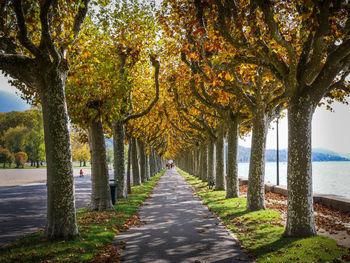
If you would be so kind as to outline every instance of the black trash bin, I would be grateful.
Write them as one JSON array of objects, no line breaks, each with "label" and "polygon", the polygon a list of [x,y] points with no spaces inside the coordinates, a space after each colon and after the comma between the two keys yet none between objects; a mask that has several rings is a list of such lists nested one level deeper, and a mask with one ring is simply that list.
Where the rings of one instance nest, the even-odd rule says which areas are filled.
[{"label": "black trash bin", "polygon": [[110,185],[109,183],[111,195],[112,204],[115,205],[116,203],[117,187],[116,181],[114,180],[110,180]]}]

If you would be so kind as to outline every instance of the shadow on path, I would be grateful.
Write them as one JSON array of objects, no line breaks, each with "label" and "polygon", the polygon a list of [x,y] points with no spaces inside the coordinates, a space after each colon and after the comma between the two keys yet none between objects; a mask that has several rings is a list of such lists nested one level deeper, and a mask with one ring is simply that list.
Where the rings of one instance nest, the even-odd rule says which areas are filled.
[{"label": "shadow on path", "polygon": [[115,245],[120,248],[124,246],[124,242],[126,242],[125,249],[123,249],[121,259],[127,262],[155,262],[159,263],[174,262],[221,262],[219,263],[250,261],[245,253],[243,253],[233,236],[207,208],[198,197],[193,194],[192,189],[178,173],[174,168],[166,172],[159,182],[157,187],[153,191],[152,198],[147,200],[140,211],[141,220],[145,222],[142,226],[131,228],[128,232],[120,233],[114,241]]}]

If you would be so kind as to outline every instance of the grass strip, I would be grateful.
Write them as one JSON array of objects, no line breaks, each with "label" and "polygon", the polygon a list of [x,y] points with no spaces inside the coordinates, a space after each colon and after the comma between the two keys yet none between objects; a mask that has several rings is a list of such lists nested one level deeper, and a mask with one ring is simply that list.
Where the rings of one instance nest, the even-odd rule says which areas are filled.
[{"label": "grass strip", "polygon": [[207,183],[179,169],[177,170],[195,190],[197,195],[201,197],[204,202],[212,212],[219,216],[229,229],[235,233],[241,244],[250,257],[254,257],[257,262],[276,262],[280,263],[285,262],[349,262],[347,258],[350,253],[350,250],[337,245],[334,240],[323,236],[316,236],[305,238],[289,238],[281,237],[284,231],[284,227],[281,216],[278,212],[268,209],[251,212],[246,212],[246,198],[244,197],[225,199],[226,191],[218,191],[208,190]]},{"label": "grass strip", "polygon": [[0,262],[6,263],[15,262],[88,262],[92,260],[96,254],[115,238],[118,233],[126,230],[134,223],[138,221],[136,211],[149,195],[159,179],[164,174],[165,170],[163,170],[141,186],[132,186],[132,192],[126,200],[117,199],[114,212],[88,212],[86,208],[77,211],[77,220],[81,238],[70,241],[48,241],[42,238],[42,230],[24,237],[19,240],[0,248]]}]

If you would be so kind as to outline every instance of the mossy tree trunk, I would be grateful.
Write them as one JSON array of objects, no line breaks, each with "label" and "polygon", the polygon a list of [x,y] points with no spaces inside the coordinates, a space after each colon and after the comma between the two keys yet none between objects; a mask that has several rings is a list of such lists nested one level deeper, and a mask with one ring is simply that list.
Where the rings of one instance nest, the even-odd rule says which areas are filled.
[{"label": "mossy tree trunk", "polygon": [[235,198],[239,196],[239,191],[238,168],[237,162],[238,152],[238,120],[236,116],[232,115],[230,119],[227,123],[228,125],[228,130],[227,139],[228,143],[227,168],[227,179],[226,194],[226,198]]},{"label": "mossy tree trunk", "polygon": [[114,179],[116,180],[117,184],[117,198],[127,198],[127,180],[125,170],[125,152],[124,148],[125,140],[125,136],[124,125],[122,121],[115,121],[113,127],[113,135],[114,141],[113,139],[114,157]]},{"label": "mossy tree trunk", "polygon": [[114,210],[114,208],[111,201],[111,197],[109,185],[109,180],[108,167],[106,155],[106,149],[104,136],[101,118],[97,118],[96,120],[91,123],[89,130],[89,137],[91,149],[91,179],[92,183],[91,200],[89,206],[89,211],[97,211]]},{"label": "mossy tree trunk", "polygon": [[212,140],[210,140],[208,146],[208,171],[206,181],[209,182],[215,182],[214,173],[214,141]]},{"label": "mossy tree trunk", "polygon": [[288,203],[286,228],[284,234],[285,236],[304,237],[316,235],[315,223],[314,222],[313,203],[312,180],[312,158],[311,135],[311,130],[312,118],[315,108],[315,104],[310,102],[308,97],[291,100],[288,106],[288,126],[289,130],[288,139],[288,176],[287,180],[288,186]]},{"label": "mossy tree trunk", "polygon": [[141,185],[141,180],[139,168],[138,154],[137,147],[137,142],[136,138],[132,137],[132,165],[133,181],[133,185]]},{"label": "mossy tree trunk", "polygon": [[215,172],[216,181],[215,190],[225,190],[224,179],[224,135],[225,131],[223,126],[218,128],[218,137],[216,141],[216,174]]},{"label": "mossy tree trunk", "polygon": [[76,220],[75,208],[74,187],[73,172],[71,160],[71,149],[68,125],[68,117],[64,90],[66,77],[67,72],[60,72],[54,71],[49,73],[42,88],[40,90],[40,95],[43,114],[45,146],[46,150],[47,176],[47,219],[44,234],[45,237],[51,240],[63,238],[64,239],[71,239],[79,235]]},{"label": "mossy tree trunk", "polygon": [[262,209],[265,209],[264,187],[265,165],[266,139],[269,121],[266,115],[265,110],[263,106],[259,107],[258,105],[253,113],[252,124],[253,122],[252,139],[249,170],[248,184],[247,203],[247,211],[254,211]]},{"label": "mossy tree trunk", "polygon": [[207,151],[207,145],[204,143],[203,142],[201,146],[200,161],[200,179],[203,181],[207,181],[208,161],[207,163],[207,160],[208,156]]},{"label": "mossy tree trunk", "polygon": [[142,183],[147,181],[146,174],[146,160],[145,143],[141,140],[139,139],[137,140],[139,148],[140,166],[140,171],[141,181]]},{"label": "mossy tree trunk", "polygon": [[130,194],[131,194],[131,153],[132,149],[131,144],[131,138],[129,138],[128,148],[128,152],[127,169],[127,193]]}]

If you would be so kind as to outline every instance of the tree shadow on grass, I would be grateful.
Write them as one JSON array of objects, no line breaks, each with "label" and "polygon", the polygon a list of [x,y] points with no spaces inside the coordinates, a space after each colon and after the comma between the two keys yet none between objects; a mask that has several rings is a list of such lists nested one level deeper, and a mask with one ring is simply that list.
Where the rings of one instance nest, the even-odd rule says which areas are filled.
[{"label": "tree shadow on grass", "polygon": [[[302,238],[289,238],[281,236],[280,238],[274,241],[250,250],[250,252],[259,257],[263,256],[263,255],[272,253],[279,250],[284,249],[284,250],[295,246],[295,242],[304,239]],[[259,240],[260,238],[263,239],[267,237],[268,233],[263,233],[265,234],[258,234],[254,236],[254,238]]]}]

